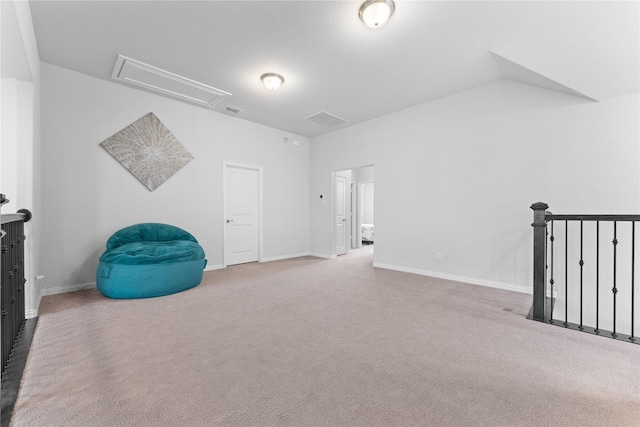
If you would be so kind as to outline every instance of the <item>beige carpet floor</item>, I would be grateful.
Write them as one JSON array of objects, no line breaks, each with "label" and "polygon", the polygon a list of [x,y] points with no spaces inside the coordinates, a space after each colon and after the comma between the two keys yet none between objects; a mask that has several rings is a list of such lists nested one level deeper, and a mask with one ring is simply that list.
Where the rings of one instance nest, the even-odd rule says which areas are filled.
[{"label": "beige carpet floor", "polygon": [[330,260],[307,257],[267,263],[240,265],[206,273],[202,284],[192,290],[160,298],[137,300],[108,300],[94,289],[44,298],[12,422],[16,426],[597,426],[640,426],[640,347],[526,320],[531,296],[522,294],[380,269],[372,268],[372,247]]}]

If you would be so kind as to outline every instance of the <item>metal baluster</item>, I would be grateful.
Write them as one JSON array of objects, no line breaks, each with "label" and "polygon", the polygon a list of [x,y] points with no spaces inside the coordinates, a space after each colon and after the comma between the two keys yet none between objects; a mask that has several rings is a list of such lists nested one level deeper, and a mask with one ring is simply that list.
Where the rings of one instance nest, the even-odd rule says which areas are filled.
[{"label": "metal baluster", "polygon": [[596,221],[596,327],[594,331],[597,334],[599,334],[599,275],[599,225],[600,221]]},{"label": "metal baluster", "polygon": [[580,259],[579,263],[580,267],[580,320],[579,329],[581,330],[585,329],[583,327],[583,268],[584,264],[583,257],[583,219],[580,222]]},{"label": "metal baluster", "polygon": [[[531,317],[539,322],[542,318],[552,324],[621,340],[640,345],[640,340],[636,334],[639,322],[635,312],[640,310],[638,279],[640,262],[636,256],[636,240],[640,239],[640,234],[637,230],[636,223],[640,223],[640,214],[626,215],[556,215],[546,211],[547,205],[540,202],[531,206],[534,211],[534,239],[534,291],[533,312],[540,313],[541,299],[544,303],[545,316],[535,315]],[[565,263],[564,280],[565,290],[564,317],[555,313],[556,298],[562,298],[560,289],[555,285],[558,279],[561,286],[562,278],[556,279],[556,252],[563,249],[555,247],[555,221],[564,221],[564,251]],[[631,292],[627,293],[627,275],[620,276],[622,287],[618,287],[618,261],[622,263],[620,267],[622,272],[627,271],[627,254],[618,260],[618,243],[623,243],[622,249],[626,252],[626,230],[619,239],[617,226],[619,221],[631,222]],[[595,276],[595,323],[590,323],[591,309],[585,298],[590,299],[590,272],[584,269],[590,255],[590,222],[595,222]],[[603,220],[608,227],[612,222],[613,265],[612,271],[608,272],[609,266],[603,271],[600,267],[600,254],[601,234],[600,222]],[[569,257],[569,224],[572,220],[576,224],[580,222],[580,237],[578,263],[580,268],[579,272],[569,267],[578,251],[574,241],[570,261]],[[605,294],[604,309],[605,329],[600,329],[600,274],[610,275],[608,280],[605,276],[602,285],[609,283],[612,294],[611,304],[608,310]],[[571,313],[571,323],[569,319],[569,286],[578,286],[578,278],[571,275],[579,273],[579,289],[572,289],[572,293],[579,293],[579,313]],[[622,298],[621,302],[623,309],[623,327],[619,331],[617,318],[618,292]],[[630,316],[631,328],[625,327],[629,318],[624,308],[629,300],[631,304]],[[545,225],[540,221],[543,204]],[[547,273],[550,280],[544,285]],[[574,301],[571,309],[576,309]],[[587,228],[585,237],[585,221]],[[608,231],[604,230],[605,237]],[[571,298],[578,297],[572,294]],[[541,232],[544,226],[545,232]],[[571,233],[579,231],[575,229]],[[585,255],[585,243],[587,246]],[[570,285],[569,275],[572,281]]]},{"label": "metal baluster", "polygon": [[550,256],[551,260],[550,267],[550,290],[551,302],[550,319],[551,324],[553,320],[554,298],[554,239],[555,241],[554,232],[554,222],[552,219],[551,223],[550,250]]},{"label": "metal baluster", "polygon": [[565,320],[564,325],[568,327],[568,220],[565,220]]},{"label": "metal baluster", "polygon": [[635,221],[632,221],[632,241],[631,264],[631,333],[629,339],[633,342],[635,341],[634,332],[634,317],[635,289],[634,291],[635,283],[634,279],[635,277]]},{"label": "metal baluster", "polygon": [[618,290],[616,286],[616,273],[617,251],[617,246],[618,242],[617,237],[617,221],[614,221],[614,238],[612,242],[613,244],[613,286],[612,290],[613,296],[613,331],[610,335],[615,338],[617,337],[616,330],[616,297]]}]

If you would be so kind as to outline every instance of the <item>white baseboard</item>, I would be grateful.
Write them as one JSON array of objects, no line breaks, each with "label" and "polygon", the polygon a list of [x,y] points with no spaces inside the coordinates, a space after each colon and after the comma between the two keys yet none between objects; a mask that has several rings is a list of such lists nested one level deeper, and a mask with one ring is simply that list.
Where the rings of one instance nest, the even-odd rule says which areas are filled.
[{"label": "white baseboard", "polygon": [[310,252],[308,255],[321,258],[328,259],[333,259],[337,258],[337,255],[331,255],[318,253],[314,252]]},{"label": "white baseboard", "polygon": [[25,311],[25,318],[28,319],[34,318],[38,316],[38,311],[41,301],[44,296],[61,294],[64,293],[79,291],[79,290],[95,288],[97,283],[93,282],[89,282],[87,283],[75,284],[56,287],[46,287],[41,290],[36,300],[35,308],[30,309]]},{"label": "white baseboard", "polygon": [[204,270],[205,272],[207,271],[211,271],[225,268],[225,266],[221,264],[217,265],[207,265]]},{"label": "white baseboard", "polygon": [[[38,310],[36,309],[28,309],[30,310],[25,310],[25,319],[29,319],[36,318],[38,315]],[[38,307],[41,299],[41,295],[38,300]]]},{"label": "white baseboard", "polygon": [[296,258],[307,256],[311,255],[310,254],[309,252],[302,252],[302,253],[283,255],[282,256],[268,257],[262,258],[262,262],[269,262],[287,259]]},{"label": "white baseboard", "polygon": [[58,287],[46,288],[41,291],[43,296],[60,294],[63,293],[73,292],[82,290],[96,288],[96,282],[89,282],[85,283],[60,286]]},{"label": "white baseboard", "polygon": [[53,295],[72,292],[80,291],[80,290],[96,288],[96,282],[88,282],[86,283],[60,286],[58,287],[49,287],[41,290],[41,295],[44,296]]},{"label": "white baseboard", "polygon": [[532,294],[532,289],[524,286],[505,283],[486,280],[463,276],[454,275],[406,267],[374,262],[373,266],[375,267],[398,271],[433,277],[438,278],[466,283],[488,287],[512,291],[521,293]]},{"label": "white baseboard", "polygon": [[[308,252],[303,252],[301,253],[291,254],[272,257],[264,257],[258,262],[269,262],[287,259],[309,256],[311,254]],[[217,265],[208,265],[203,271],[210,271],[227,268],[222,264]]]},{"label": "white baseboard", "polygon": [[33,308],[27,309],[25,306],[25,319],[37,318],[38,314],[38,310],[43,296],[43,293],[41,289],[36,299],[35,308]]}]

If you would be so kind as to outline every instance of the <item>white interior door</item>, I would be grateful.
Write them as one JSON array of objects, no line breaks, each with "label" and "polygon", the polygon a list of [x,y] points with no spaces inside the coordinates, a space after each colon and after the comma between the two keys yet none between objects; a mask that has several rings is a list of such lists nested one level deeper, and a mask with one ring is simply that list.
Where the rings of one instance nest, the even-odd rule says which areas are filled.
[{"label": "white interior door", "polygon": [[336,250],[336,255],[341,255],[346,253],[346,207],[346,177],[342,176],[336,176],[335,183],[335,228]]},{"label": "white interior door", "polygon": [[225,206],[225,240],[224,244],[225,254],[225,266],[258,261],[259,241],[259,170],[245,167],[225,165]]}]

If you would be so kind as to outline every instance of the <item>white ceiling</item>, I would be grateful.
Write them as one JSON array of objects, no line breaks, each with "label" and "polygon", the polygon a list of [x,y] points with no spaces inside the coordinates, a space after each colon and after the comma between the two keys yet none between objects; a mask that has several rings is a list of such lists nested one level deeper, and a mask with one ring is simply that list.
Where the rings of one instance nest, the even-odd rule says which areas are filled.
[{"label": "white ceiling", "polygon": [[[640,62],[639,29],[640,14],[639,1],[412,1],[396,0],[396,12],[386,26],[372,31],[358,19],[359,1],[30,1],[40,60],[110,81],[117,56],[120,54],[233,94],[214,108],[220,112],[309,137],[331,131],[479,85],[506,78],[599,101],[639,91]],[[287,80],[279,91],[269,91],[262,86],[258,76],[266,72],[279,72]],[[326,127],[304,118],[325,111],[348,121],[345,125]],[[227,104],[244,110],[237,115],[223,112]]]},{"label": "white ceiling", "polygon": [[7,78],[27,81],[31,81],[32,77],[23,44],[22,37],[18,23],[13,3],[4,1],[0,1],[0,13],[1,17],[0,28],[0,52],[2,53],[0,61],[0,75],[3,79]]}]

